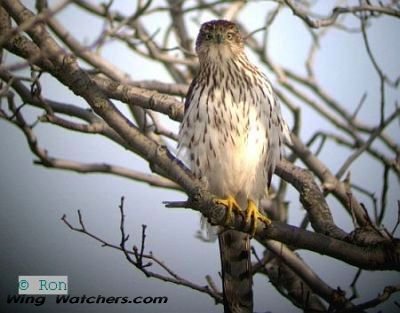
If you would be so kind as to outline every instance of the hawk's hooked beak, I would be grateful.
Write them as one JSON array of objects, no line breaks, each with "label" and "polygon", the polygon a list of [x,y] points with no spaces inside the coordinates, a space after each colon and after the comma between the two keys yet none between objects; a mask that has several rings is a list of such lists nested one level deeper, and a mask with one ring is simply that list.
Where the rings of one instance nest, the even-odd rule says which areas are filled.
[{"label": "hawk's hooked beak", "polygon": [[221,44],[224,40],[224,38],[223,34],[217,33],[215,36],[215,37],[217,44]]}]

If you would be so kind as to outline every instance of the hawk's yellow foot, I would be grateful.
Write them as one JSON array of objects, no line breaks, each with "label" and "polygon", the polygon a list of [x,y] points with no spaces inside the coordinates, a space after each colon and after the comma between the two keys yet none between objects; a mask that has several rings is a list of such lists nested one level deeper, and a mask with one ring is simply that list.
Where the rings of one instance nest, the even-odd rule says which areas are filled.
[{"label": "hawk's yellow foot", "polygon": [[228,196],[227,198],[223,199],[216,199],[215,202],[217,204],[221,204],[225,206],[226,206],[227,209],[224,222],[225,225],[229,223],[231,221],[233,213],[236,211],[236,213],[243,215],[243,211],[240,206],[237,202],[233,196]]},{"label": "hawk's yellow foot", "polygon": [[248,205],[246,211],[246,215],[245,219],[247,225],[251,220],[251,227],[250,225],[251,234],[253,237],[256,231],[256,222],[258,218],[260,220],[267,225],[271,224],[271,220],[266,216],[260,213],[260,212],[253,200],[248,200]]}]

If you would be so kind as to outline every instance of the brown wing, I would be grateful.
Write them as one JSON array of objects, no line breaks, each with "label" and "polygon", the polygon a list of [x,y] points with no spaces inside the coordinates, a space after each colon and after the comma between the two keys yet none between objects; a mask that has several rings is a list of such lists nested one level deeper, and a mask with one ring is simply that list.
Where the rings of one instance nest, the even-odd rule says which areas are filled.
[{"label": "brown wing", "polygon": [[195,76],[190,85],[187,93],[185,98],[184,107],[184,112],[186,113],[189,107],[193,97],[193,91],[195,87],[197,84],[197,76]]}]

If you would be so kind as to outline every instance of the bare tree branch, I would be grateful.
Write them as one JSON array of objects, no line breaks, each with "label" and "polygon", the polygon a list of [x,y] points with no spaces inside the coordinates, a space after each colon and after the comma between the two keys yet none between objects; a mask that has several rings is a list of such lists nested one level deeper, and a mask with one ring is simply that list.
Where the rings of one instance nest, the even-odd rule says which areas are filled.
[{"label": "bare tree branch", "polygon": [[[222,295],[209,287],[193,283],[180,276],[162,261],[155,256],[152,252],[148,253],[144,253],[145,247],[146,225],[142,225],[142,236],[139,250],[135,244],[132,249],[127,249],[126,244],[129,238],[129,235],[125,234],[124,211],[124,197],[122,197],[119,207],[121,215],[120,232],[121,230],[121,242],[119,245],[110,243],[88,231],[84,223],[83,217],[80,211],[78,211],[79,223],[80,227],[73,226],[68,220],[66,214],[60,219],[72,230],[82,233],[100,243],[104,247],[112,248],[123,252],[128,261],[145,275],[148,277],[157,279],[178,285],[190,288],[210,296],[218,303],[222,303]],[[155,265],[165,273],[163,274],[149,269],[155,269]]]},{"label": "bare tree branch", "polygon": [[370,12],[388,15],[393,17],[400,18],[400,11],[392,8],[389,6],[378,5],[374,6],[375,5],[364,4],[359,6],[345,7],[335,7],[329,17],[319,20],[315,20],[310,17],[308,12],[300,8],[294,1],[290,0],[285,0],[285,2],[295,15],[302,19],[307,25],[313,28],[327,27],[335,23],[340,14],[351,13],[355,14],[361,12]]}]

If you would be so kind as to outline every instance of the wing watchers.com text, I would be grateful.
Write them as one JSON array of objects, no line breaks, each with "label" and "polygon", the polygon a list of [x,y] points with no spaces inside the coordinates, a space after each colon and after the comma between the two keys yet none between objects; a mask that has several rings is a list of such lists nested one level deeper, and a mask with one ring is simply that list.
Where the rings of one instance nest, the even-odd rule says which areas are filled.
[{"label": "wing watchers.com text", "polygon": [[168,302],[168,297],[164,296],[139,296],[135,297],[121,296],[104,296],[100,295],[94,296],[89,296],[85,295],[79,296],[64,295],[48,296],[41,296],[19,295],[7,295],[7,304],[29,304],[37,306],[40,306],[46,303],[46,301],[53,301],[57,304],[163,304]]}]

